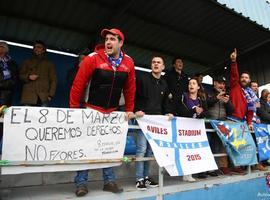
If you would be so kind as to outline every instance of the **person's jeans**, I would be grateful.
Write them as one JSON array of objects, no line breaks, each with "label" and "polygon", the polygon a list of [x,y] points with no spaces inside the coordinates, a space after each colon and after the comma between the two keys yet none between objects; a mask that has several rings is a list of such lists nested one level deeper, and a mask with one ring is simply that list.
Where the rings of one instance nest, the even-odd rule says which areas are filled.
[{"label": "person's jeans", "polygon": [[[137,134],[137,145],[136,154],[136,158],[148,157],[153,155],[153,153],[150,145],[141,130],[139,130]],[[136,162],[136,180],[144,179],[145,177],[149,176],[149,161],[139,161],[141,162]]]},{"label": "person's jeans", "polygon": [[[77,171],[77,175],[76,175],[74,180],[76,187],[83,186],[81,185],[86,185],[88,180],[88,171],[90,170],[84,170],[80,171]],[[108,168],[103,168],[102,171],[103,169],[103,174],[104,184],[106,184],[110,182],[114,182],[116,178],[115,177],[113,170],[114,169],[110,167]]]}]

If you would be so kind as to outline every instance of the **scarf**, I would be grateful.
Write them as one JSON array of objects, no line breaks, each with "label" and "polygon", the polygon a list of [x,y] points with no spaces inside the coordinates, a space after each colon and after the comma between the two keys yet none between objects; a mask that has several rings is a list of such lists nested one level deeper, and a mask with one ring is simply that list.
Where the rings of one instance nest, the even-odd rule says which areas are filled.
[{"label": "scarf", "polygon": [[121,63],[123,58],[123,54],[121,50],[119,57],[120,58],[113,58],[112,56],[108,56],[107,54],[108,60],[114,69],[116,69]]},{"label": "scarf", "polygon": [[259,99],[250,87],[245,87],[247,88],[242,88],[243,91],[246,99],[247,101],[247,109],[252,111],[256,112],[256,110],[255,103],[259,102]]},{"label": "scarf", "polygon": [[3,79],[6,80],[11,78],[11,73],[9,69],[8,68],[8,64],[7,64],[9,60],[10,62],[11,58],[9,55],[4,56],[6,57],[0,58],[0,67],[3,75]]},{"label": "scarf", "polygon": [[[189,97],[188,94],[189,93],[184,93],[184,96],[186,104],[189,110],[193,110],[196,106],[200,106],[200,101],[198,97],[194,100]],[[193,115],[193,118],[197,118],[197,114],[196,111]]]}]

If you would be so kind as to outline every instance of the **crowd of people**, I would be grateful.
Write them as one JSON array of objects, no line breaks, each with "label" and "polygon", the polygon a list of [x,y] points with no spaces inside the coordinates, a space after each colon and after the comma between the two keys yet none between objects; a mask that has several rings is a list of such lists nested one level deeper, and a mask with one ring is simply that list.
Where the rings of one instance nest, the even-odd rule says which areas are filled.
[{"label": "crowd of people", "polygon": [[[132,58],[125,53],[123,49],[125,38],[124,34],[118,29],[102,29],[101,36],[105,39],[104,43],[96,46],[94,52],[87,55],[82,55],[78,63],[69,73],[70,103],[70,108],[90,108],[105,113],[119,110],[119,102],[122,94],[125,101],[124,109],[127,120],[148,115],[167,115],[169,120],[176,116],[194,118],[206,118],[219,120],[246,121],[250,130],[253,131],[253,123],[270,123],[270,92],[266,89],[262,91],[260,99],[258,95],[258,85],[257,81],[251,81],[250,74],[246,71],[239,73],[237,63],[237,52],[236,48],[230,55],[231,65],[229,85],[223,74],[213,77],[213,84],[210,89],[206,89],[202,81],[203,74],[199,73],[191,77],[184,73],[184,64],[181,57],[175,57],[172,62],[172,67],[165,70],[165,63],[162,56],[156,55],[150,60],[151,72],[136,74]],[[57,82],[55,67],[46,56],[46,45],[41,41],[36,41],[33,46],[33,57],[24,61],[19,69],[9,55],[8,43],[0,42],[0,105],[12,106],[12,95],[14,91],[14,86],[20,81],[22,87],[21,104],[27,106],[49,106],[52,99],[55,95]],[[149,161],[136,162],[136,187],[140,190],[145,190],[149,187],[157,187],[158,183],[149,177]],[[116,178],[112,168],[103,168],[104,186],[103,190],[118,193],[124,190],[116,184]],[[245,174],[244,168],[232,166],[226,156],[217,159],[219,170],[223,175]],[[137,135],[137,141],[136,158],[152,156],[152,150],[143,133],[138,130]],[[77,197],[87,195],[88,170],[77,171],[75,179]],[[225,149],[216,134],[211,133],[207,135],[213,153],[224,153]],[[203,178],[220,175],[215,171],[184,176],[182,180],[192,182],[197,178]],[[268,170],[261,162],[252,168],[255,170]],[[164,70],[165,76],[161,75]],[[2,124],[0,133],[2,133]]]}]

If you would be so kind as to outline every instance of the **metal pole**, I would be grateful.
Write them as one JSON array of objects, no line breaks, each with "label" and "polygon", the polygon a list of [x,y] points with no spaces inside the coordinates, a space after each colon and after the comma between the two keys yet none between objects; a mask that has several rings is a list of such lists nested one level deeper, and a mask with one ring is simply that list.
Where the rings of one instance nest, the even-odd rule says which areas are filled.
[{"label": "metal pole", "polygon": [[251,167],[252,166],[248,165],[248,174],[251,174]]},{"label": "metal pole", "polygon": [[158,192],[156,200],[163,200],[163,177],[164,179],[163,172],[163,168],[161,167],[159,167],[159,183]]}]

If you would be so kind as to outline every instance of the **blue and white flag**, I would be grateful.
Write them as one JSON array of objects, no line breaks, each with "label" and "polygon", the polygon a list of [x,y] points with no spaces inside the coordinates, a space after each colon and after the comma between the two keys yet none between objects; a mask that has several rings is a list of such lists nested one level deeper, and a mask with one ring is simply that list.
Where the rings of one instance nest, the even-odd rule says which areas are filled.
[{"label": "blue and white flag", "polygon": [[166,169],[171,176],[180,176],[218,169],[210,148],[206,134],[204,120],[188,118],[174,118],[173,120],[169,121],[167,116],[153,115],[146,115],[143,117],[137,119],[139,125],[152,148],[155,157],[158,164]]},{"label": "blue and white flag", "polygon": [[230,158],[234,166],[238,166],[251,165],[257,164],[256,147],[248,127],[247,127],[246,123],[242,122],[227,122],[214,120],[210,120],[213,127],[217,132],[217,133],[226,149],[226,151]]},{"label": "blue and white flag", "polygon": [[270,159],[270,125],[264,124],[258,124],[254,123],[254,129],[257,143],[258,147],[259,161],[262,161]]}]

